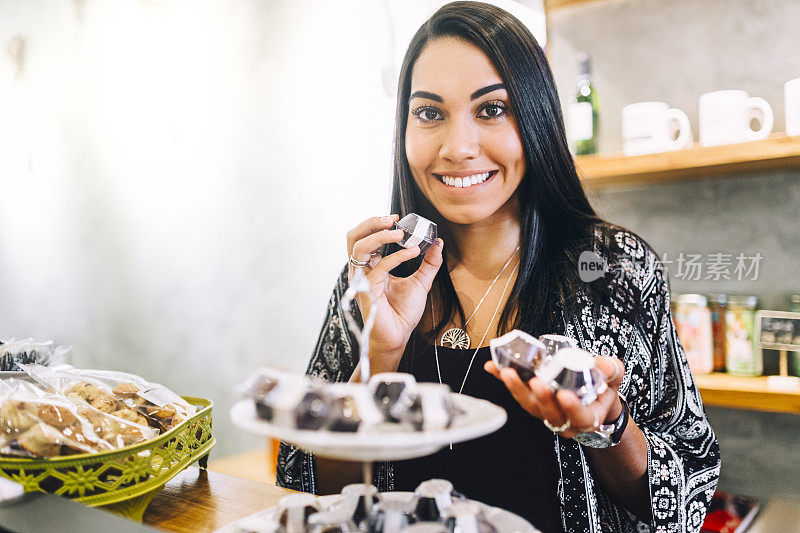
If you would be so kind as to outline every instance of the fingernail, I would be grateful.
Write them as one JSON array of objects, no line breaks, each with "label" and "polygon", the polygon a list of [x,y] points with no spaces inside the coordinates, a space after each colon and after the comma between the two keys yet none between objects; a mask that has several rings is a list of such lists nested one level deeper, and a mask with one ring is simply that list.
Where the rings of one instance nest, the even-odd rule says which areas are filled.
[{"label": "fingernail", "polygon": [[441,238],[437,238],[436,242],[437,246],[442,247],[443,247],[443,240]]}]

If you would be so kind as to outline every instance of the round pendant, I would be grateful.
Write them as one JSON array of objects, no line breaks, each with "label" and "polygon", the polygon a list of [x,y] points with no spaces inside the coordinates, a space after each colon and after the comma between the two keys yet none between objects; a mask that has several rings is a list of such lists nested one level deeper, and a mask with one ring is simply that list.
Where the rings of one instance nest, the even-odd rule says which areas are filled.
[{"label": "round pendant", "polygon": [[467,349],[470,347],[471,341],[466,331],[460,328],[451,328],[444,333],[441,339],[441,343],[445,348],[449,343],[449,347],[456,349]]}]

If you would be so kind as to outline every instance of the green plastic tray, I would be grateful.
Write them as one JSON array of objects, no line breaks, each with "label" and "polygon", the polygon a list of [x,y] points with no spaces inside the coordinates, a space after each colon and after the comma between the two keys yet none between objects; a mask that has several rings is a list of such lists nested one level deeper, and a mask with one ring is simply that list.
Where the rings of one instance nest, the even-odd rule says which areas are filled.
[{"label": "green plastic tray", "polygon": [[199,458],[201,469],[206,467],[209,452],[216,442],[212,434],[212,402],[206,399],[184,396],[185,400],[199,409],[197,413],[177,426],[152,440],[112,451],[74,455],[49,459],[14,458],[0,457],[0,475],[22,484],[26,492],[38,491],[56,494],[78,501],[90,506],[101,506],[135,520],[141,520],[144,511],[152,498],[167,482]]}]

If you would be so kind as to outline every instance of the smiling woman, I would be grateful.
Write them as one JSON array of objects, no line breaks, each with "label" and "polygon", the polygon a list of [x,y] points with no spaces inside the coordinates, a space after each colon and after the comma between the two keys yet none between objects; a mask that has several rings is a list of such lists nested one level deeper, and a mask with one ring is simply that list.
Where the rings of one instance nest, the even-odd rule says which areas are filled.
[{"label": "smiling woman", "polygon": [[[400,74],[396,119],[392,215],[367,219],[347,233],[349,263],[363,269],[372,289],[371,298],[357,300],[362,315],[375,314],[369,342],[369,363],[373,372],[401,370],[419,380],[448,384],[452,390],[489,400],[507,409],[509,422],[498,432],[419,459],[383,464],[374,480],[381,490],[412,490],[424,479],[446,478],[468,497],[521,514],[543,531],[699,530],[718,477],[720,454],[671,320],[668,284],[652,250],[641,238],[598,217],[587,200],[567,146],[557,94],[544,54],[529,31],[506,11],[478,2],[455,2],[440,9],[420,28],[410,43]],[[569,391],[554,395],[538,377],[524,383],[513,369],[499,370],[489,359],[488,340],[513,328],[537,335],[553,332],[573,338],[596,359],[610,386],[587,406]],[[344,270],[328,305],[328,315],[307,372],[330,381],[358,380],[356,341],[346,329],[341,300],[355,266]],[[353,466],[320,459],[283,444],[278,465],[278,482],[298,490],[327,493],[359,478]],[[415,212],[437,223],[441,239],[421,256],[418,247],[400,248],[403,231],[390,230],[399,217]],[[580,280],[577,257],[589,250],[617,269],[589,283]],[[621,428],[615,438],[597,439],[599,423]]]}]

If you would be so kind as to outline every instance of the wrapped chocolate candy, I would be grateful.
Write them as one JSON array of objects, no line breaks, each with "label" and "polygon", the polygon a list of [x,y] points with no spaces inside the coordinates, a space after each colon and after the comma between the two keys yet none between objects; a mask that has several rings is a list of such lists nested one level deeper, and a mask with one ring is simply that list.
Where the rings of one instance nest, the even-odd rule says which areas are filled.
[{"label": "wrapped chocolate candy", "polygon": [[372,519],[370,523],[369,531],[376,533],[399,533],[406,530],[409,525],[414,522],[414,515],[409,502],[394,500],[385,500],[379,502],[375,507]]},{"label": "wrapped chocolate candy", "polygon": [[372,426],[381,422],[383,417],[370,396],[368,389],[363,384],[345,383],[336,383],[327,386],[327,391],[331,398],[331,404],[328,431],[353,432],[357,431],[362,427]]},{"label": "wrapped chocolate candy", "polygon": [[496,533],[496,529],[486,520],[479,506],[474,502],[465,500],[455,501],[445,512],[446,516],[444,522],[449,532],[468,533]]},{"label": "wrapped chocolate candy", "polygon": [[443,524],[436,522],[419,522],[414,524],[413,524],[404,530],[404,533],[451,533]]},{"label": "wrapped chocolate candy", "polygon": [[375,505],[379,502],[378,491],[374,485],[361,483],[346,485],[342,490],[339,502],[334,506],[333,510],[347,514],[352,522],[358,527],[365,529],[372,519]]},{"label": "wrapped chocolate candy", "polygon": [[277,517],[281,530],[286,533],[305,533],[311,516],[320,511],[320,507],[315,496],[311,494],[301,493],[285,496],[279,500]]},{"label": "wrapped chocolate candy", "polygon": [[368,386],[376,405],[386,419],[392,422],[400,422],[406,420],[409,412],[417,396],[417,382],[411,374],[392,372],[375,374],[369,381]]},{"label": "wrapped chocolate candy", "polygon": [[412,424],[417,431],[434,431],[446,429],[450,426],[455,416],[455,409],[450,398],[450,386],[433,383],[418,383],[416,387],[417,393],[412,405],[407,412],[407,421]]},{"label": "wrapped chocolate candy", "polygon": [[607,389],[605,377],[596,366],[594,357],[587,352],[576,348],[567,348],[560,350],[540,367],[537,376],[544,381],[555,391],[562,389],[574,392],[584,405],[590,404]]},{"label": "wrapped chocolate candy", "polygon": [[441,479],[431,479],[420,484],[415,491],[416,500],[414,512],[418,520],[422,521],[437,522],[441,521],[445,513],[453,503],[453,485],[449,481]]},{"label": "wrapped chocolate candy", "polygon": [[404,234],[403,238],[399,241],[400,246],[407,248],[411,248],[418,245],[420,249],[420,254],[424,254],[434,243],[437,237],[437,225],[431,221],[414,213],[412,213],[399,220],[395,225],[395,229],[399,229],[403,230]]},{"label": "wrapped chocolate candy", "polygon": [[332,400],[322,387],[313,387],[303,395],[295,410],[295,425],[297,429],[312,430],[318,430],[328,423],[332,407]]},{"label": "wrapped chocolate candy", "polygon": [[547,352],[547,356],[551,357],[560,350],[566,348],[577,348],[578,344],[576,340],[570,337],[554,334],[546,334],[540,336],[539,339],[545,347]]},{"label": "wrapped chocolate candy", "polygon": [[534,377],[535,373],[546,355],[547,351],[544,344],[530,335],[520,330],[514,330],[500,337],[490,340],[490,349],[493,361],[499,369],[510,368],[516,370],[522,380],[527,381]]},{"label": "wrapped chocolate candy", "polygon": [[355,533],[359,531],[358,527],[353,523],[349,516],[345,513],[334,511],[323,511],[310,516],[309,520],[308,533]]}]

